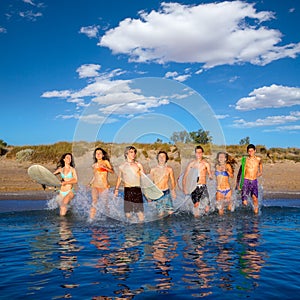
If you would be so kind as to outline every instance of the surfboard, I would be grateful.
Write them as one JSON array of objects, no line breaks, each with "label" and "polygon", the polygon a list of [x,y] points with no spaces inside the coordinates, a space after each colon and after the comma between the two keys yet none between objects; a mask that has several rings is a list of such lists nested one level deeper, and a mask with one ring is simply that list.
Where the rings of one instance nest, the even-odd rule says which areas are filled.
[{"label": "surfboard", "polygon": [[44,166],[35,164],[37,165],[33,165],[28,168],[28,174],[31,179],[44,186],[60,187],[61,183],[57,177],[46,168]]},{"label": "surfboard", "polygon": [[236,181],[236,189],[238,186],[241,190],[242,189],[244,181],[245,170],[246,158],[247,157],[242,157],[241,164],[241,165],[239,169]]},{"label": "surfboard", "polygon": [[142,173],[141,180],[141,188],[143,193],[146,197],[147,198],[151,200],[156,200],[163,196],[163,192],[159,189],[147,175],[143,174]]},{"label": "surfboard", "polygon": [[[190,194],[196,189],[197,185],[198,169],[196,168],[191,168],[188,173],[186,179],[186,189],[188,194]],[[183,181],[184,173],[185,172],[181,173],[178,179],[178,186],[183,192]]]}]

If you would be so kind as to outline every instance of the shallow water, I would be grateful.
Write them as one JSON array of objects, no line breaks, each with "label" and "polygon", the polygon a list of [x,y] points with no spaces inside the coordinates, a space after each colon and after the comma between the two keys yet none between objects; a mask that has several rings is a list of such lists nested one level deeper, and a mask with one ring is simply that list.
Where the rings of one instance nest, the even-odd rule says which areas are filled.
[{"label": "shallow water", "polygon": [[[300,291],[299,281],[300,269],[299,244],[300,236],[300,199],[278,200],[263,201],[260,215],[254,216],[250,209],[237,208],[235,212],[227,212],[223,217],[215,213],[195,219],[191,213],[178,213],[162,219],[140,224],[129,224],[103,216],[91,224],[79,214],[75,213],[60,218],[56,211],[43,209],[45,202],[40,202],[40,206],[35,211],[28,205],[25,211],[18,209],[8,212],[1,200],[0,227],[0,257],[1,272],[0,277],[1,299],[58,299],[62,298],[83,299],[163,299],[168,296],[174,299],[191,299],[204,297],[210,299],[228,299],[239,298],[262,299],[294,299]],[[23,201],[6,203],[16,208]]]}]

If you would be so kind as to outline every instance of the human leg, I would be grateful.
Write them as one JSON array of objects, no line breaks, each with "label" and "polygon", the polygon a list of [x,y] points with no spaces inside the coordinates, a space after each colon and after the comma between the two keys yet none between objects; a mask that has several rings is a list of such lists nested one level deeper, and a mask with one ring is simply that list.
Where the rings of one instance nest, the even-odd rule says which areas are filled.
[{"label": "human leg", "polygon": [[73,199],[74,195],[73,191],[71,190],[64,192],[60,191],[60,194],[63,195],[63,198],[60,205],[60,216],[65,216],[67,212],[68,208],[68,206],[69,202]]},{"label": "human leg", "polygon": [[90,218],[93,219],[95,217],[97,209],[96,210],[99,194],[99,193],[97,189],[98,188],[92,188],[92,203],[90,211]]}]

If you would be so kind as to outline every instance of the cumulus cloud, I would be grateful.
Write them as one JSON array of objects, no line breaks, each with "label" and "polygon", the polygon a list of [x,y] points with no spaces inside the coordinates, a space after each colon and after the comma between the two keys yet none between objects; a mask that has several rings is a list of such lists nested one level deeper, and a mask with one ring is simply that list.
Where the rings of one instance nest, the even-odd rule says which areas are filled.
[{"label": "cumulus cloud", "polygon": [[274,13],[267,11],[257,11],[253,4],[240,1],[224,1],[226,2],[192,5],[184,5],[177,3],[162,3],[159,11],[140,12],[138,19],[127,18],[121,21],[118,26],[107,31],[100,39],[98,45],[112,50],[113,54],[124,54],[129,56],[129,61],[140,62],[154,62],[162,64],[167,62],[190,63],[198,63],[203,64],[203,68],[211,68],[215,66],[227,64],[231,65],[245,63],[249,63],[257,65],[265,65],[275,60],[285,57],[295,58],[300,52],[300,43],[277,46],[281,41],[282,35],[280,31],[263,26],[262,23],[274,19]]},{"label": "cumulus cloud", "polygon": [[[168,78],[176,80],[180,82],[184,82],[185,81],[192,76],[189,74],[181,74],[183,75],[178,74],[178,72],[174,71],[176,72],[168,72],[165,74],[165,78]],[[188,69],[187,71],[189,71]]]},{"label": "cumulus cloud", "polygon": [[0,33],[7,33],[7,32],[6,28],[2,27],[0,27]]},{"label": "cumulus cloud", "polygon": [[264,119],[260,118],[254,121],[246,121],[243,119],[239,119],[234,121],[234,125],[232,126],[239,128],[250,128],[268,126],[275,126],[298,121],[300,120],[300,111],[294,111],[287,115],[269,116],[265,118]]},{"label": "cumulus cloud", "polygon": [[96,38],[98,35],[98,33],[100,26],[95,25],[91,25],[93,26],[81,27],[79,33],[80,33],[84,34],[90,38]]},{"label": "cumulus cloud", "polygon": [[249,97],[245,97],[238,100],[235,106],[236,110],[246,111],[253,110],[261,108],[279,108],[292,106],[296,105],[300,105],[300,88],[283,86],[274,84],[270,86],[263,87],[253,90],[249,95]]},{"label": "cumulus cloud", "polygon": [[98,71],[100,70],[101,66],[97,64],[85,64],[81,66],[75,71],[79,73],[79,78],[96,77],[100,74],[99,73]]},{"label": "cumulus cloud", "polygon": [[[119,80],[115,78],[124,72],[120,69],[116,69],[109,72],[100,72],[100,65],[95,65],[86,64],[76,69],[81,78],[89,78],[90,82],[84,87],[78,91],[67,90],[57,91],[59,90],[47,91],[42,94],[42,98],[61,98],[70,103],[74,103],[77,109],[87,108],[85,115],[81,120],[85,122],[102,122],[103,119],[109,117],[105,122],[115,122],[114,114],[125,118],[139,114],[150,112],[155,108],[168,104],[174,99],[183,99],[191,95],[191,91],[183,89],[181,93],[177,93],[159,96],[145,95],[142,90],[134,87],[131,80]],[[71,116],[59,116],[62,118],[68,118]]]},{"label": "cumulus cloud", "polygon": [[52,90],[54,91],[50,91],[44,92],[41,96],[41,97],[46,98],[66,98],[71,96],[72,92],[68,90],[60,90],[62,91]]}]

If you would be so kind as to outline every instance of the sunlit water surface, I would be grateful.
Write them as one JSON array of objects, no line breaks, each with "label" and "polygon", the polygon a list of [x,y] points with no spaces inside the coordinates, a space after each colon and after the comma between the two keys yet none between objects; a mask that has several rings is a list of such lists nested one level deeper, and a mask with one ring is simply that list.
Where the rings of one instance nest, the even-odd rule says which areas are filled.
[{"label": "sunlit water surface", "polygon": [[80,210],[74,211],[66,217],[59,217],[57,210],[45,209],[45,201],[1,201],[0,226],[0,259],[1,271],[0,275],[1,299],[58,299],[62,298],[83,299],[164,299],[168,297],[175,299],[191,299],[204,297],[210,299],[295,299],[300,292],[300,223],[300,200],[289,199],[285,200],[276,199],[263,202],[259,216],[255,216],[251,210],[239,207],[233,212],[226,212],[223,217],[214,212],[196,219],[190,212],[180,212],[165,218],[139,224],[129,224],[122,221],[104,216],[99,216],[91,223]]}]

